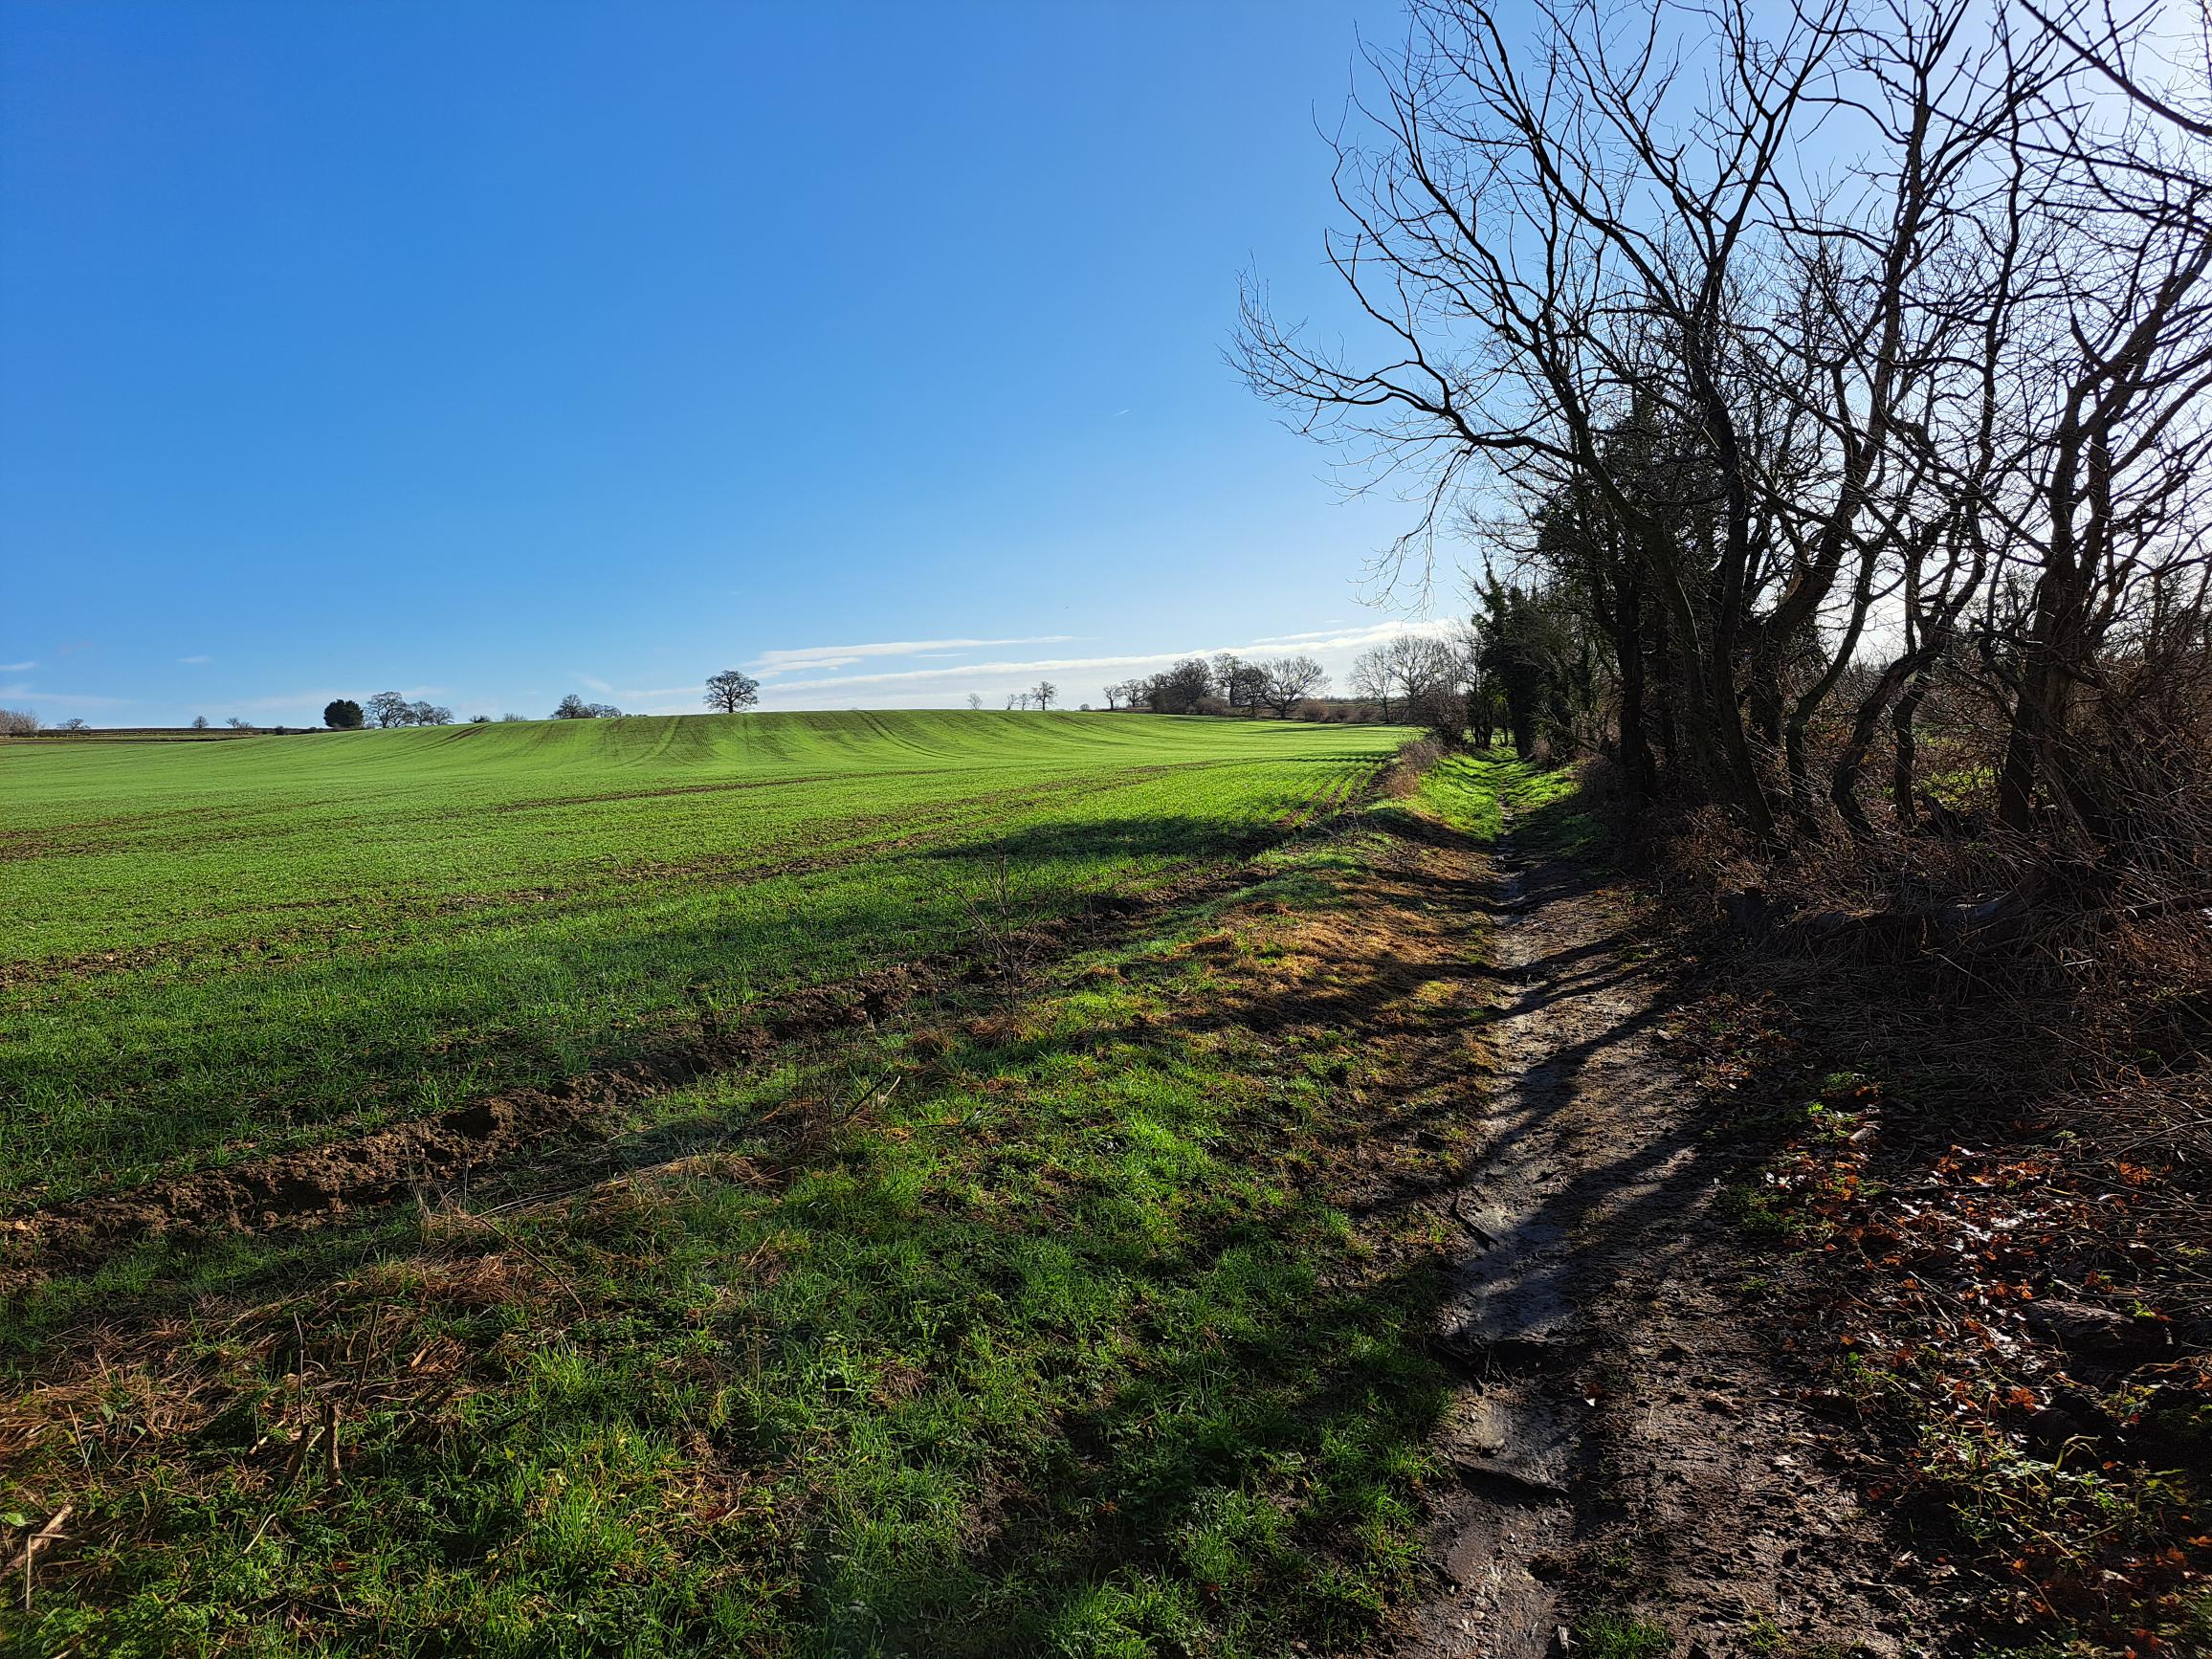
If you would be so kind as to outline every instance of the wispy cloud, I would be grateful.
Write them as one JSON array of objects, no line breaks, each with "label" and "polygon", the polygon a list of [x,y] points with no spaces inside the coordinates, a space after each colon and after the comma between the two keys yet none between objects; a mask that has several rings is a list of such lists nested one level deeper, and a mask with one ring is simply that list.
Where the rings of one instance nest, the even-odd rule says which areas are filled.
[{"label": "wispy cloud", "polygon": [[[1341,623],[1318,630],[1266,636],[1254,642],[1252,649],[1294,647],[1316,644],[1326,644],[1343,637],[1347,631]],[[1405,631],[1404,627],[1394,624],[1383,624],[1351,631],[1363,636],[1376,633],[1377,626],[1385,630],[1376,637],[1390,637],[1392,633]],[[1427,631],[1428,624],[1422,624],[1416,631]]]},{"label": "wispy cloud", "polygon": [[[1358,652],[1400,636],[1445,637],[1461,625],[1449,619],[1382,619],[1261,637],[1248,643],[1215,644],[1155,652],[1114,652],[1047,656],[998,655],[983,660],[936,660],[994,646],[1062,643],[1075,637],[1059,633],[1006,640],[966,639],[918,640],[768,651],[746,666],[763,680],[763,706],[786,709],[850,706],[925,706],[954,703],[972,692],[993,699],[1046,676],[1060,681],[1069,705],[1097,697],[1104,683],[1156,671],[1189,655],[1214,655],[1225,650],[1254,659],[1300,653],[1316,656],[1339,681]],[[697,712],[701,686],[694,683],[669,687],[629,687],[608,694],[623,709],[646,715]],[[852,674],[825,672],[855,665],[869,665]],[[911,667],[895,659],[918,659]]]},{"label": "wispy cloud", "polygon": [[42,714],[57,707],[94,710],[133,707],[137,699],[89,694],[77,694],[37,689],[27,683],[0,684],[0,698],[16,705],[34,704]]},{"label": "wispy cloud", "polygon": [[38,666],[35,661],[24,661],[11,664],[0,664],[0,674],[14,674],[31,672]]},{"label": "wispy cloud", "polygon": [[228,699],[224,705],[224,713],[248,713],[277,712],[296,710],[320,711],[327,702],[349,694],[326,688],[296,693]]},{"label": "wispy cloud", "polygon": [[947,654],[962,651],[1063,642],[1073,636],[1059,634],[1008,638],[961,638],[856,644],[773,650],[759,653],[748,666],[763,679],[790,673],[836,668],[870,659]]},{"label": "wispy cloud", "polygon": [[1173,651],[1019,660],[1004,660],[847,675],[830,675],[779,681],[772,689],[778,696],[797,692],[888,690],[955,691],[1028,675],[1123,671],[1132,672],[1161,667],[1191,655],[1210,656],[1224,650],[1246,655],[1261,655],[1289,647],[1323,655],[1343,655],[1404,635],[1442,637],[1458,627],[1452,620],[1391,620],[1357,628],[1281,636],[1246,644],[1206,646]]},{"label": "wispy cloud", "polygon": [[202,665],[210,663],[213,660],[212,655],[203,653],[182,656],[177,659],[180,664],[190,665]]},{"label": "wispy cloud", "polygon": [[[1241,657],[1275,657],[1294,651],[1316,657],[1334,674],[1348,670],[1355,653],[1399,636],[1444,637],[1459,626],[1448,619],[1387,620],[1222,646],[1191,646],[1183,651],[1138,651],[1072,657],[1011,657],[914,668],[888,668],[863,675],[818,675],[768,681],[764,672],[760,700],[771,708],[834,708],[848,701],[895,708],[978,693],[993,698],[1041,679],[1078,679],[1061,688],[1071,707],[1098,693],[1086,682],[1095,674],[1099,682],[1151,673],[1186,657],[1207,657],[1230,650]],[[697,687],[680,687],[622,693],[622,705],[646,715],[672,715],[697,707]],[[769,653],[790,658],[785,673],[801,673],[802,666],[846,666],[819,660],[817,653]],[[1001,644],[1051,644],[1070,635],[1048,635],[1036,641],[1005,641]],[[910,640],[897,651],[927,655]],[[881,646],[869,654],[892,654],[892,648]]]},{"label": "wispy cloud", "polygon": [[586,675],[574,675],[574,678],[586,688],[606,695],[611,695],[614,689],[608,681]]}]

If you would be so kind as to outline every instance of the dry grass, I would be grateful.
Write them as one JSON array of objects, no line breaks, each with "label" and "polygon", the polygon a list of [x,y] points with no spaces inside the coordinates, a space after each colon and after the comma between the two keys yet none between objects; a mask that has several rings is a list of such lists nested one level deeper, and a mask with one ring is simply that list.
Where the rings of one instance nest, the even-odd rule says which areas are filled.
[{"label": "dry grass", "polygon": [[1424,778],[1443,757],[1444,746],[1434,738],[1422,738],[1405,744],[1381,775],[1376,785],[1376,793],[1382,798],[1403,799],[1418,794]]}]

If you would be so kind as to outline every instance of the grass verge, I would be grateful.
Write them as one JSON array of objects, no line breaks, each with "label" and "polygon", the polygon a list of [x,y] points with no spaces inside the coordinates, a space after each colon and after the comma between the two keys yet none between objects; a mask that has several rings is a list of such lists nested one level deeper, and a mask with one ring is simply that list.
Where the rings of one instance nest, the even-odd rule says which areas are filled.
[{"label": "grass verge", "polygon": [[[1143,938],[1057,964],[1017,1002],[997,996],[700,1080],[658,1101],[622,1177],[573,1194],[473,1204],[448,1193],[342,1240],[250,1242],[224,1291],[181,1303],[172,1285],[119,1289],[106,1329],[31,1333],[0,1427],[1,1506],[33,1526],[71,1510],[8,1640],[11,1653],[998,1653],[1271,1655],[1366,1641],[1420,1576],[1427,1444],[1447,1385],[1427,1349],[1450,1236],[1418,1196],[1456,1183],[1467,1146],[1442,1101],[1479,1058],[1445,997],[1466,970],[1467,929],[1421,864],[1494,822],[1496,769],[1458,763],[1349,831],[1268,854],[1249,888],[1168,917]],[[1399,933],[1414,905],[1435,907],[1418,949]],[[1406,1074],[1417,1038],[1436,1075]]]}]

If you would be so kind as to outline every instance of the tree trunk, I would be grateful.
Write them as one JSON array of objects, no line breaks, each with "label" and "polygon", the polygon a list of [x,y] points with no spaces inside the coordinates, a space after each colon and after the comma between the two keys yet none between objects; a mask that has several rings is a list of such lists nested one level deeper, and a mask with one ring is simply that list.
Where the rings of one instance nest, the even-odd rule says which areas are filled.
[{"label": "tree trunk", "polygon": [[1893,744],[1891,787],[1892,808],[1900,828],[1910,830],[1916,821],[1916,739],[1914,727],[1917,708],[1925,697],[1930,684],[1924,673],[1915,675],[1901,695],[1891,716]]},{"label": "tree trunk", "polygon": [[[1828,796],[1855,841],[1871,840],[1874,831],[1857,797],[1858,780],[1870,754],[1881,717],[1901,687],[1916,683],[1921,670],[1935,659],[1936,649],[1925,647],[1891,662],[1855,711],[1851,730],[1830,777]],[[1908,711],[1900,742],[1910,745],[1910,715]],[[1910,762],[1906,766],[1906,787],[1910,787]]]},{"label": "tree trunk", "polygon": [[1646,675],[1641,624],[1642,608],[1640,588],[1632,582],[1623,582],[1616,595],[1611,621],[1619,686],[1618,733],[1621,762],[1631,796],[1639,802],[1649,802],[1657,793],[1657,768],[1645,723]]},{"label": "tree trunk", "polygon": [[[1775,825],[1744,731],[1724,648],[1701,641],[1691,601],[1664,549],[1647,544],[1642,550],[1647,573],[1654,582],[1682,639],[1679,647],[1687,709],[1685,723],[1692,752],[1723,806],[1736,807],[1755,835],[1764,842],[1774,840]],[[1656,525],[1647,530],[1647,542],[1656,542]]]}]

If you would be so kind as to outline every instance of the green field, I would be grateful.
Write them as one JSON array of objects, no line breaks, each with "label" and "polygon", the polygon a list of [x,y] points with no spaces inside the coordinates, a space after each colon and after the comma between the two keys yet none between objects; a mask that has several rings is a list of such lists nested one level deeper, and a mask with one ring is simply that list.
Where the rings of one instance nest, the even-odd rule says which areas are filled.
[{"label": "green field", "polygon": [[860,714],[650,718],[247,739],[206,744],[23,743],[0,747],[0,896],[10,921],[0,951],[0,1211],[430,1111],[617,1059],[660,1023],[931,954],[968,932],[979,896],[1026,918],[1060,913],[1091,894],[1249,844],[1357,790],[1404,735],[1375,728],[1059,716]]},{"label": "green field", "polygon": [[[8,1654],[1223,1654],[1366,1651],[1420,1592],[1428,1443],[1449,1390],[1428,1344],[1452,1239],[1423,1196],[1465,1179],[1482,1043],[1466,893],[1517,767],[1452,757],[1414,779],[1390,730],[1073,716],[844,716],[653,719],[166,744],[22,744],[0,750],[9,852],[7,1307],[0,1323],[0,1545],[60,1515],[63,1537],[0,1616]],[[696,1064],[610,1099],[567,1136],[307,1225],[176,1229],[42,1257],[42,1220],[81,1206],[356,1148],[465,1100],[608,1070],[687,1042]],[[873,1017],[777,1028],[773,1009],[818,1006],[886,964],[926,964],[908,1000]],[[751,1021],[775,1040],[732,1051],[696,1044]]]}]

